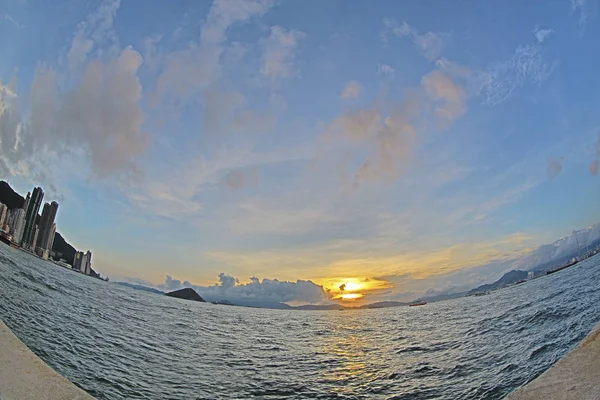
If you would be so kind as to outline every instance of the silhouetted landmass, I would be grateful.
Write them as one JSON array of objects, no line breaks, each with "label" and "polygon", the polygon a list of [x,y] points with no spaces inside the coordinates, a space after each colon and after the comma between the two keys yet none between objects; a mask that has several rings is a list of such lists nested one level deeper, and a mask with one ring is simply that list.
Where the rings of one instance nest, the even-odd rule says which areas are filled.
[{"label": "silhouetted landmass", "polygon": [[4,203],[10,210],[23,207],[25,199],[18,193],[14,191],[8,183],[4,181],[0,181],[0,202]]},{"label": "silhouetted landmass", "polygon": [[235,306],[235,304],[225,299],[225,300],[214,301],[212,302],[213,304],[222,305]]},{"label": "silhouetted landmass", "polygon": [[142,291],[144,291],[157,294],[164,294],[166,293],[162,291],[155,288],[145,286],[137,284],[134,284],[126,282],[113,282],[119,285]]},{"label": "silhouetted landmass", "polygon": [[338,304],[329,304],[327,305],[303,305],[295,307],[293,308],[300,310],[340,310],[345,308],[345,307]]},{"label": "silhouetted landmass", "polygon": [[463,291],[465,292],[461,292],[449,294],[444,294],[429,296],[422,297],[416,300],[419,301],[433,302],[442,301],[463,297],[468,294],[468,291]]},{"label": "silhouetted landmass", "polygon": [[527,271],[517,270],[511,270],[505,274],[497,281],[491,284],[485,284],[478,287],[468,292],[468,296],[469,295],[479,292],[483,292],[495,290],[500,289],[507,286],[518,282],[527,279],[528,273]]},{"label": "silhouetted landmass", "polygon": [[52,247],[52,251],[56,253],[60,253],[63,259],[65,259],[69,265],[73,265],[74,257],[75,259],[76,249],[65,240],[60,233],[56,232],[54,242]]},{"label": "silhouetted landmass", "polygon": [[167,293],[164,295],[171,297],[202,302],[206,302],[205,301],[197,292],[190,288],[186,288],[182,289]]},{"label": "silhouetted landmass", "polygon": [[364,305],[359,308],[366,309],[386,308],[391,307],[405,306],[409,304],[409,303],[394,301],[380,301],[382,302],[378,302]]}]

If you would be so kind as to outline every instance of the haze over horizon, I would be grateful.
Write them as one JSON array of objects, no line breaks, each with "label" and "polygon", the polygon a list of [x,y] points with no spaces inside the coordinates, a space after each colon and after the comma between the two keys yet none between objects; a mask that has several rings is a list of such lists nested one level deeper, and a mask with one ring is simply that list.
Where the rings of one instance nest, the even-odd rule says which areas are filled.
[{"label": "haze over horizon", "polygon": [[471,288],[517,265],[535,249],[600,221],[598,168],[600,156],[600,102],[598,64],[600,25],[596,1],[562,0],[543,5],[497,2],[438,3],[435,14],[421,2],[226,0],[168,3],[156,0],[140,3],[114,0],[83,2],[25,0],[2,3],[0,13],[0,175],[23,195],[35,185],[43,186],[48,200],[59,200],[58,229],[76,247],[93,249],[96,270],[113,278],[168,288],[188,283],[218,291],[288,303],[321,303],[348,293],[348,303],[411,299],[425,293],[441,293]]}]

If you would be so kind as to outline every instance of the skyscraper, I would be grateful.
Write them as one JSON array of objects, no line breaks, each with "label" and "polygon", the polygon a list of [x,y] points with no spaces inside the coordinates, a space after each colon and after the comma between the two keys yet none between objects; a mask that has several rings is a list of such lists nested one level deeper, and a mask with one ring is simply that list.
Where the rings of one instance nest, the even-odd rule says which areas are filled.
[{"label": "skyscraper", "polygon": [[8,212],[9,211],[7,206],[4,204],[0,203],[0,230],[2,229],[4,225],[7,220]]},{"label": "skyscraper", "polygon": [[25,217],[25,221],[26,219],[23,235],[23,244],[26,246],[32,247],[34,240],[34,233],[36,222],[36,218],[38,214],[39,210],[44,194],[40,187],[36,187],[33,192],[28,202],[26,200],[27,206]]},{"label": "skyscraper", "polygon": [[88,250],[85,256],[85,262],[86,260],[85,269],[85,273],[86,275],[90,275],[91,271],[91,259],[92,255],[91,251]]},{"label": "skyscraper", "polygon": [[27,211],[31,196],[31,192],[28,192],[22,208],[23,210]]},{"label": "skyscraper", "polygon": [[39,228],[37,224],[34,227],[34,233],[31,245],[31,249],[34,250],[37,246],[37,241],[39,237]]},{"label": "skyscraper", "polygon": [[56,215],[58,208],[58,203],[54,201],[50,204],[45,202],[40,221],[40,232],[37,246],[45,250],[51,250],[48,246],[49,241],[52,228]]},{"label": "skyscraper", "polygon": [[55,238],[56,228],[56,223],[53,223],[50,233],[49,239],[48,242],[48,250],[51,251],[52,251],[53,243]]},{"label": "skyscraper", "polygon": [[13,240],[15,243],[20,244],[23,234],[25,219],[25,211],[22,209],[15,209],[15,215],[13,219],[13,226],[12,230]]}]

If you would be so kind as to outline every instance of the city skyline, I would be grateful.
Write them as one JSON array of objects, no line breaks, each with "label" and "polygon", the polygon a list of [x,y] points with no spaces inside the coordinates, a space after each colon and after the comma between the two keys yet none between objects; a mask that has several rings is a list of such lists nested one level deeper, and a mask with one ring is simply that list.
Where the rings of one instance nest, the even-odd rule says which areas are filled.
[{"label": "city skyline", "polygon": [[[522,258],[541,246],[600,221],[598,170],[600,147],[596,65],[598,10],[588,2],[556,1],[542,10],[527,4],[481,3],[440,4],[436,13],[428,12],[419,1],[382,1],[371,7],[358,0],[302,3],[263,0],[194,2],[169,6],[150,0],[143,16],[133,3],[112,1],[63,7],[38,1],[15,2],[0,10],[13,19],[0,22],[4,56],[0,64],[0,122],[4,128],[0,148],[0,171],[21,194],[38,184],[61,206],[59,230],[78,248],[93,248],[95,266],[111,277],[164,285],[179,281],[204,287],[254,285],[290,302],[308,302],[344,296],[343,284],[370,299],[400,299],[428,292],[455,290],[491,279],[490,267]],[[23,227],[25,241],[32,242],[36,228],[29,223]],[[32,194],[31,211],[44,205]],[[54,225],[45,222],[41,233],[45,238]],[[308,280],[326,290],[314,291]],[[58,32],[40,23],[61,27]]]}]

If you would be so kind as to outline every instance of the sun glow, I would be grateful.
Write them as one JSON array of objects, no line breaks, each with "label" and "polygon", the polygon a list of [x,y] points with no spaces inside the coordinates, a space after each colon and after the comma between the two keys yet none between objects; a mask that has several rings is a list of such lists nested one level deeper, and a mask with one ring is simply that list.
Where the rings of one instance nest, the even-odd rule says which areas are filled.
[{"label": "sun glow", "polygon": [[389,288],[390,284],[385,281],[372,278],[340,277],[329,279],[322,284],[332,300],[355,302],[361,302],[367,298],[368,296],[376,293],[381,290]]},{"label": "sun glow", "polygon": [[353,300],[358,299],[363,297],[363,294],[359,293],[348,293],[340,295],[342,296],[339,297],[344,300]]}]

